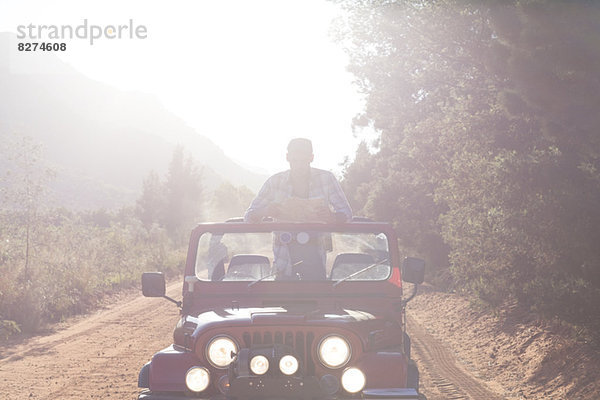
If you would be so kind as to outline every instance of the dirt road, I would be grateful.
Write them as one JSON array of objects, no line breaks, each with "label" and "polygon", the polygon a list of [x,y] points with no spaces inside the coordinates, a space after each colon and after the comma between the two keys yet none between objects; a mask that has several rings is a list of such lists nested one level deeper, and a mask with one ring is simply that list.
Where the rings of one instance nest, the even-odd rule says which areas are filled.
[{"label": "dirt road", "polygon": [[474,399],[499,400],[503,398],[490,390],[485,383],[473,376],[463,368],[450,351],[444,344],[432,336],[408,314],[407,321],[412,343],[412,357],[416,360],[420,370],[422,392],[427,395],[428,400],[459,399]]},{"label": "dirt road", "polygon": [[[87,399],[135,399],[138,391],[137,380],[139,370],[150,358],[153,353],[171,343],[172,331],[178,317],[178,310],[175,305],[162,299],[149,299],[133,293],[107,309],[98,312],[55,333],[33,338],[14,348],[0,347],[0,400],[45,399],[76,400]],[[168,286],[168,295],[180,298],[181,283],[177,283]]]},{"label": "dirt road", "polygon": [[[35,337],[14,347],[0,346],[0,398],[8,400],[39,399],[51,399],[72,400],[109,398],[122,399],[135,399],[138,391],[137,378],[140,367],[149,360],[154,352],[170,344],[172,330],[178,318],[178,310],[173,304],[161,299],[148,299],[136,294],[131,294],[105,309],[46,336]],[[455,368],[453,358],[447,350],[412,319],[408,321],[412,330],[414,355],[428,372],[423,374],[424,388],[431,400],[439,398],[468,399],[495,399],[493,395],[466,372]],[[180,282],[168,286],[168,295],[179,298]]]},{"label": "dirt road", "polygon": [[458,399],[557,400],[571,399],[586,400],[600,400],[600,354],[596,348],[580,340],[568,325],[542,319],[525,308],[509,303],[493,312],[472,305],[468,299],[424,285],[419,290],[419,295],[409,303],[407,311],[408,330],[411,334],[413,346],[413,356],[418,362],[421,372],[421,384],[429,400]]},{"label": "dirt road", "polygon": [[[138,371],[156,351],[171,344],[172,330],[178,318],[178,311],[175,305],[162,299],[147,299],[136,293],[131,293],[92,315],[67,323],[48,334],[31,338],[16,345],[0,344],[0,400],[42,399],[136,399]],[[531,386],[525,394],[517,389],[505,396],[511,382],[520,387],[518,374],[525,375],[525,369],[511,370],[515,363],[507,359],[507,364],[499,364],[495,373],[493,362],[498,362],[502,354],[502,347],[487,355],[504,340],[496,331],[483,333],[485,327],[494,327],[493,323],[487,320],[481,321],[470,317],[461,321],[460,326],[467,330],[460,331],[455,324],[461,316],[468,316],[467,306],[445,294],[425,293],[415,298],[408,311],[408,329],[412,339],[413,356],[420,366],[422,390],[429,400],[454,399],[481,399],[562,398],[568,392],[566,382],[558,382],[552,386]],[[574,398],[594,398],[595,389],[589,380],[581,383],[587,390],[576,390],[578,394],[591,393],[590,397],[583,395]],[[168,285],[167,294],[175,298],[180,298],[180,282]],[[524,343],[517,342],[520,360],[526,356]],[[461,337],[465,337],[464,346],[457,352]],[[487,357],[492,361],[478,362],[477,357]],[[504,374],[510,373],[503,382],[496,379]],[[505,346],[510,349],[516,348],[512,341]],[[472,337],[467,335],[470,330],[476,330]],[[523,342],[530,346],[532,338]],[[576,360],[578,366],[582,361],[581,357]],[[544,335],[536,334],[537,341]],[[493,365],[487,371],[483,366]],[[523,365],[533,365],[528,360]],[[453,330],[460,334],[452,336]],[[555,371],[550,376],[559,376]],[[595,375],[589,378],[595,382]],[[469,359],[463,359],[469,353]]]}]

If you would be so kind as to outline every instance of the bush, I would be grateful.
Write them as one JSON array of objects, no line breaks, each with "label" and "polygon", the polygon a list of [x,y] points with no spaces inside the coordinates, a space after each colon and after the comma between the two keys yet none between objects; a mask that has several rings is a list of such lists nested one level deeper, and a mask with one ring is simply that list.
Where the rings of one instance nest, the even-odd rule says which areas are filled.
[{"label": "bush", "polygon": [[164,230],[156,227],[146,230],[137,219],[128,217],[126,213],[108,216],[102,211],[102,224],[97,224],[97,218],[83,218],[77,215],[53,214],[40,217],[39,225],[31,242],[30,259],[25,271],[24,252],[25,243],[18,224],[18,215],[5,212],[1,217],[4,223],[1,232],[0,263],[0,309],[1,321],[0,336],[6,336],[20,331],[35,332],[45,323],[59,321],[70,315],[86,312],[96,306],[103,296],[124,288],[137,286],[142,272],[148,270],[164,271],[169,277],[181,272],[185,257],[185,251],[173,245]]},{"label": "bush", "polygon": [[17,323],[13,321],[0,319],[0,338],[2,338],[5,340],[10,336],[21,331]]}]

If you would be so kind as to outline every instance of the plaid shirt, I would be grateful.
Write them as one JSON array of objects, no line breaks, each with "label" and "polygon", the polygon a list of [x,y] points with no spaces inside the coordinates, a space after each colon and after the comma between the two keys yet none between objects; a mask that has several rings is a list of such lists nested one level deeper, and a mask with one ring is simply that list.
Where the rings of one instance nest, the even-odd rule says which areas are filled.
[{"label": "plaid shirt", "polygon": [[[344,214],[347,220],[352,219],[352,211],[339,183],[333,174],[329,171],[313,168],[310,171],[309,192],[308,199],[321,198],[332,207],[334,212]],[[263,209],[272,203],[280,203],[288,198],[292,197],[293,189],[290,180],[290,170],[275,174],[266,181],[246,212],[244,218],[247,222],[249,217],[252,213]],[[274,266],[277,270],[282,272],[291,273],[291,260],[287,245],[281,243],[276,234],[273,242],[274,260]],[[323,257],[325,259],[325,250],[322,251]]]}]

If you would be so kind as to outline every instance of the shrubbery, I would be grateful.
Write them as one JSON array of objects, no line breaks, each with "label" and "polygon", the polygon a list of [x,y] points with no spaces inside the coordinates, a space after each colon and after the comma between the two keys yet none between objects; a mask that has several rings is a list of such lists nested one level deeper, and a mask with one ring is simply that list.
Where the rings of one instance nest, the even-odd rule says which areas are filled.
[{"label": "shrubbery", "polygon": [[101,220],[89,214],[75,214],[63,211],[56,211],[38,217],[30,245],[30,260],[25,271],[25,240],[19,214],[14,212],[5,212],[1,215],[0,274],[0,336],[6,336],[19,331],[30,332],[37,330],[43,323],[58,321],[69,315],[85,312],[96,306],[104,296],[126,287],[138,286],[142,271],[161,271],[169,275],[181,273],[185,257],[185,250],[180,246],[173,245],[165,230],[157,226],[147,229],[135,218],[123,211],[118,214],[103,212]]},{"label": "shrubbery", "polygon": [[155,173],[149,174],[135,207],[112,211],[103,210],[75,212],[64,209],[51,210],[45,202],[48,181],[51,177],[41,155],[41,146],[27,137],[16,136],[15,142],[6,144],[0,153],[10,161],[10,169],[0,180],[0,337],[4,338],[19,332],[34,332],[45,323],[58,321],[70,315],[82,313],[94,308],[103,297],[122,289],[138,285],[143,271],[160,271],[172,276],[183,271],[190,230],[205,217],[226,218],[242,215],[253,194],[245,187],[237,188],[225,183],[214,191],[210,199],[205,198],[201,171],[180,147],[176,148],[166,177],[162,179]]},{"label": "shrubbery", "polygon": [[600,31],[594,29],[600,17],[600,4],[585,1],[557,2],[545,0],[491,2],[446,0],[433,1],[409,0],[361,2],[337,0],[348,13],[340,30],[340,42],[346,46],[350,57],[350,68],[366,98],[364,114],[355,119],[355,126],[373,128],[380,134],[378,142],[361,145],[354,161],[346,166],[344,186],[354,208],[377,219],[394,221],[406,251],[426,258],[429,266],[428,277],[495,307],[507,301],[519,303],[546,316],[558,316],[563,320],[591,327],[600,337],[600,144],[598,137],[600,94]]}]

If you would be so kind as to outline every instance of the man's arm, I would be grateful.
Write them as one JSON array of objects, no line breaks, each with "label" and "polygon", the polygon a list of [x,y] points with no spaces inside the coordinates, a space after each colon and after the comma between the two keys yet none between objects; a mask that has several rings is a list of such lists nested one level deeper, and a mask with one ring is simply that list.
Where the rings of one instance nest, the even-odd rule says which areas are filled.
[{"label": "man's arm", "polygon": [[255,197],[246,211],[244,217],[245,222],[256,223],[262,221],[263,217],[270,216],[276,216],[279,212],[279,205],[274,202],[273,185],[272,176],[263,185],[256,197]]},{"label": "man's arm", "polygon": [[351,221],[352,217],[352,211],[349,203],[338,181],[333,173],[329,172],[329,183],[328,187],[329,191],[329,201],[333,208],[336,215],[336,219],[339,222]]}]

